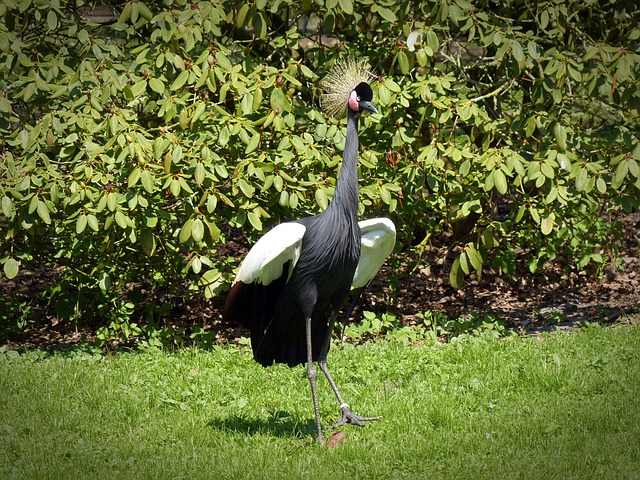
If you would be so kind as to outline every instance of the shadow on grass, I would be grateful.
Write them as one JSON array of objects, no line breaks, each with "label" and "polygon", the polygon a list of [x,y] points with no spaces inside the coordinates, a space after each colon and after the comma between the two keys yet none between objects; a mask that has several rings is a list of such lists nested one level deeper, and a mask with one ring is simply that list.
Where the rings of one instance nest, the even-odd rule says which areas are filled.
[{"label": "shadow on grass", "polygon": [[298,438],[313,437],[315,434],[315,423],[311,420],[302,422],[287,412],[283,411],[279,411],[267,418],[253,418],[243,417],[235,415],[224,419],[218,418],[209,421],[207,425],[215,429],[247,435],[269,435],[277,437],[293,437]]}]

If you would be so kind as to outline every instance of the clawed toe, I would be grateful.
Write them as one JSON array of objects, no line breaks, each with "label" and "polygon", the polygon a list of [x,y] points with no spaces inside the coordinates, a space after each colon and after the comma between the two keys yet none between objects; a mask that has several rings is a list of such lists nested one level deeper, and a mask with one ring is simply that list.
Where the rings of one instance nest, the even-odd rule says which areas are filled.
[{"label": "clawed toe", "polygon": [[371,421],[379,420],[382,416],[365,417],[352,413],[348,407],[343,407],[341,416],[338,422],[331,426],[334,430],[339,427],[348,423],[362,427],[366,426],[364,422]]}]

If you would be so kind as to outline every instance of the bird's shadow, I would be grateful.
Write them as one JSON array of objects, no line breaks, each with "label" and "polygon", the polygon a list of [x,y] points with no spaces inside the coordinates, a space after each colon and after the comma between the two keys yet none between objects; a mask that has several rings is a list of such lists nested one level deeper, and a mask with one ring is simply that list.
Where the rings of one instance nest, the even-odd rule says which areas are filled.
[{"label": "bird's shadow", "polygon": [[224,418],[215,418],[207,423],[208,426],[217,430],[238,433],[245,435],[268,435],[276,437],[288,437],[301,438],[312,437],[315,433],[315,423],[311,420],[301,420],[293,416],[289,412],[283,411],[278,411],[267,417],[250,417],[235,415]]}]

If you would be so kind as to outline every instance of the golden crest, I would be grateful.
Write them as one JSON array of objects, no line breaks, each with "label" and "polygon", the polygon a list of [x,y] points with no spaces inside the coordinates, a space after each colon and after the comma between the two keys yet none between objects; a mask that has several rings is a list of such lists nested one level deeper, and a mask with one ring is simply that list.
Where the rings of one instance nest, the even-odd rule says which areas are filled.
[{"label": "golden crest", "polygon": [[341,118],[346,115],[349,96],[356,86],[363,82],[368,82],[376,76],[371,72],[371,67],[365,60],[349,57],[343,60],[338,60],[322,82],[322,86],[325,92],[320,99],[320,104],[325,113],[336,118]]}]

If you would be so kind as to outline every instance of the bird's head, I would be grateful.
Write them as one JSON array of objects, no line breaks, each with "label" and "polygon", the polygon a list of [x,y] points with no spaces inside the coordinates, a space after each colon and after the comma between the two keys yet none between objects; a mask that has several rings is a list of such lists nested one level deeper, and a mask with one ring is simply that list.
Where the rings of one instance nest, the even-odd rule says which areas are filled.
[{"label": "bird's head", "polygon": [[375,77],[370,71],[370,67],[364,60],[348,58],[337,62],[322,82],[325,93],[321,97],[321,105],[326,113],[337,118],[343,118],[349,109],[358,115],[365,110],[377,114],[375,106],[371,103],[373,98],[373,91],[368,81]]},{"label": "bird's head", "polygon": [[348,102],[348,107],[358,114],[363,111],[368,111],[374,113],[379,113],[375,107],[371,102],[373,98],[373,92],[371,86],[365,82],[361,82],[350,94]]}]

